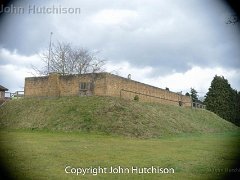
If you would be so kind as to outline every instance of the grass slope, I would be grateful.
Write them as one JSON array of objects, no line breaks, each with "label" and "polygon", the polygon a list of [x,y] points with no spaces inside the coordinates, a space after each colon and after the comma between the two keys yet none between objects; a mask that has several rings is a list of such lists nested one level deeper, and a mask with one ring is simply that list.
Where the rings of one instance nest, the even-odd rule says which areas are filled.
[{"label": "grass slope", "polygon": [[13,100],[6,103],[0,108],[0,127],[4,128],[21,129],[38,129],[68,131],[89,131],[102,132],[110,134],[114,134],[146,138],[147,137],[157,137],[165,135],[169,135],[183,133],[201,133],[216,132],[231,131],[239,128],[223,119],[222,119],[213,113],[205,110],[191,109],[168,105],[145,103],[122,100],[118,98],[106,97],[62,97],[64,98],[50,99],[40,99],[36,98]]}]

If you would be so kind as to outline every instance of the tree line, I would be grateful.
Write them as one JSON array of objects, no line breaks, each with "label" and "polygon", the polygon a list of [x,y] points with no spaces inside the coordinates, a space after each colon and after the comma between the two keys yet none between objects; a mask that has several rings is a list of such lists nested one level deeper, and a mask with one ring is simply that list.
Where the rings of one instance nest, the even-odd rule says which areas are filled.
[{"label": "tree line", "polygon": [[216,75],[213,79],[210,86],[208,91],[205,97],[204,104],[206,105],[207,109],[215,113],[226,120],[227,120],[239,126],[240,126],[240,91],[238,91],[232,88],[227,79],[226,79],[222,76],[218,76]]},{"label": "tree line", "polygon": [[[224,78],[224,76],[218,76],[216,75],[213,79],[207,93],[206,93],[204,101],[202,102],[205,106],[206,104],[206,109],[213,112],[224,119],[233,123],[239,126],[240,126],[240,91],[238,91],[232,88],[227,79]],[[191,96],[193,102],[201,102],[198,98],[198,92],[193,88],[192,87],[189,94],[188,92],[184,95]]]}]

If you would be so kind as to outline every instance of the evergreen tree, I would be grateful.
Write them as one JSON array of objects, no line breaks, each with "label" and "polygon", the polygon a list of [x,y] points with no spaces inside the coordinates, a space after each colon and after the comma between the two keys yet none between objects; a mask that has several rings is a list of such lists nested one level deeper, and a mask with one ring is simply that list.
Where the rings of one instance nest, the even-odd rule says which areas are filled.
[{"label": "evergreen tree", "polygon": [[236,112],[237,112],[236,115],[237,115],[236,120],[237,123],[236,123],[239,127],[240,125],[240,90],[237,95],[237,105],[236,109],[237,107]]},{"label": "evergreen tree", "polygon": [[199,99],[198,98],[197,92],[194,88],[191,88],[190,93],[191,98],[192,97],[193,102],[194,102]]},{"label": "evergreen tree", "polygon": [[238,90],[233,90],[234,100],[234,110],[235,108],[234,115],[234,123],[239,126],[240,126],[240,92],[236,91]]},{"label": "evergreen tree", "polygon": [[184,95],[186,96],[190,96],[190,94],[188,92]]},{"label": "evergreen tree", "polygon": [[236,117],[236,103],[235,98],[236,100],[235,92],[231,87],[227,79],[226,79],[222,76],[218,76],[216,75],[212,81],[209,90],[206,95],[206,98],[204,102],[206,105],[207,109],[215,113],[221,117],[229,121],[234,122],[234,120]]}]

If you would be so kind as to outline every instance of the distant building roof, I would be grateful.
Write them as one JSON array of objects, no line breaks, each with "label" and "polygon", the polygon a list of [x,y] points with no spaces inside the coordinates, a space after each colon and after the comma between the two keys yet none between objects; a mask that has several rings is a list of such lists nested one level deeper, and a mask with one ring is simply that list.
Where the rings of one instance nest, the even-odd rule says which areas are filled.
[{"label": "distant building roof", "polygon": [[193,100],[193,102],[200,104],[205,104],[203,102],[197,99],[198,100]]},{"label": "distant building roof", "polygon": [[0,86],[0,91],[8,91],[8,89],[1,85]]}]

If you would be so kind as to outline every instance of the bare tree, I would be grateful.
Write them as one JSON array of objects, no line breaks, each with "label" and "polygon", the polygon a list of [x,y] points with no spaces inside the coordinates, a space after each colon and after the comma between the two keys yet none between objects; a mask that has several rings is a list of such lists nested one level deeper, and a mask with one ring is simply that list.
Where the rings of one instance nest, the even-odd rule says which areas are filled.
[{"label": "bare tree", "polygon": [[49,59],[49,68],[50,72],[58,72],[62,74],[63,75],[69,74],[71,73],[70,69],[71,69],[69,66],[69,61],[70,63],[71,59],[70,55],[72,51],[72,49],[69,43],[59,43],[58,41],[57,45],[53,45],[53,49],[51,49],[51,55]]},{"label": "bare tree", "polygon": [[76,49],[72,50],[71,57],[73,66],[72,67],[74,73],[77,74],[81,74],[92,73],[101,72],[103,69],[104,64],[105,66],[105,59],[102,59],[97,56],[97,53],[99,52],[90,52],[89,50],[81,48]]},{"label": "bare tree", "polygon": [[42,75],[46,75],[50,73],[51,72],[57,72],[63,75],[72,74],[81,74],[102,72],[106,61],[105,59],[100,58],[97,56],[99,52],[93,52],[83,48],[74,48],[68,43],[61,43],[59,42],[55,45],[53,44],[52,48],[40,55],[42,61],[44,65],[42,68],[40,68],[32,66],[32,67],[37,74]]}]

